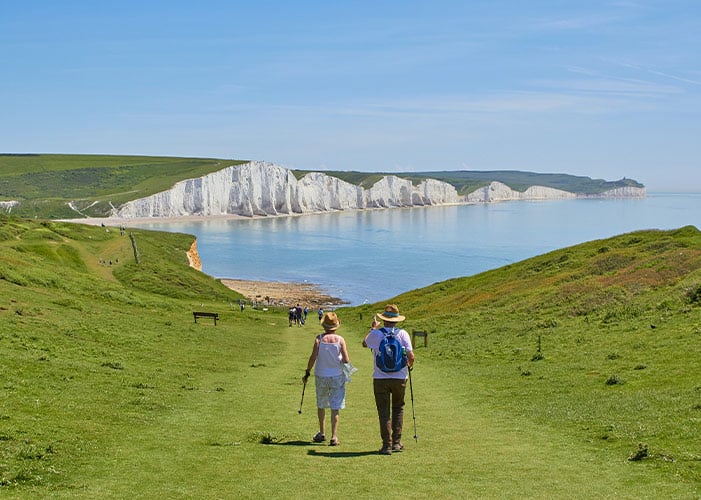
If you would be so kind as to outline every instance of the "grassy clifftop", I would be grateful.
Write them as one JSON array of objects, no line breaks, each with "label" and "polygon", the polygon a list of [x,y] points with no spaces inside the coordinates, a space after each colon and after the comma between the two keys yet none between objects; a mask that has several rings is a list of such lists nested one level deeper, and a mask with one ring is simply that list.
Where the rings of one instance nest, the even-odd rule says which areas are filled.
[{"label": "grassy clifftop", "polygon": [[[0,201],[14,200],[21,203],[11,211],[17,216],[57,219],[57,218],[102,217],[109,215],[111,208],[132,200],[167,190],[179,181],[202,176],[245,161],[240,160],[192,158],[100,155],[4,154],[0,154]],[[464,195],[495,180],[500,181],[517,190],[523,190],[532,185],[541,185],[579,193],[600,193],[607,190],[630,185],[641,187],[637,182],[625,179],[612,182],[562,174],[540,174],[514,171],[464,172],[432,172],[395,174],[410,179],[417,183],[426,178],[440,179],[455,186],[459,193]],[[325,172],[348,182],[369,187],[385,174],[353,172]],[[300,178],[307,171],[294,171]]]},{"label": "grassy clifftop", "polygon": [[[673,231],[643,231],[566,248],[471,277],[457,278],[391,298],[406,316],[405,329],[428,331],[428,346],[416,345],[417,363],[413,375],[414,404],[405,413],[405,452],[393,457],[378,456],[379,440],[370,379],[372,358],[359,345],[374,315],[385,303],[338,309],[353,364],[361,369],[348,387],[347,408],[341,414],[341,447],[332,449],[311,443],[316,424],[313,388],[309,387],[301,416],[301,378],[318,327],[289,328],[285,312],[231,308],[238,295],[188,266],[185,254],[194,239],[187,235],[111,228],[0,218],[0,476],[0,497],[123,498],[127,496],[177,498],[268,497],[309,498],[323,486],[361,499],[377,494],[366,472],[381,467],[396,475],[411,470],[412,481],[397,483],[397,496],[459,497],[470,491],[475,497],[590,498],[693,498],[701,494],[701,368],[697,360],[701,328],[701,233],[691,226]],[[193,322],[192,310],[219,311],[220,323]],[[419,438],[412,440],[415,422]]]},{"label": "grassy clifftop", "polygon": [[[427,178],[437,179],[450,184],[455,187],[459,195],[464,196],[478,189],[488,185],[493,181],[498,181],[521,193],[533,185],[543,186],[579,194],[595,195],[618,188],[627,187],[645,187],[633,179],[623,179],[615,181],[610,181],[566,174],[548,174],[519,171],[495,170],[497,171],[446,171],[424,172],[394,172],[390,174],[411,180],[415,185]],[[345,181],[368,188],[388,173],[373,173],[349,171],[345,172],[325,171],[326,174],[340,178]],[[295,171],[299,178],[308,171]]]},{"label": "grassy clifftop", "polygon": [[[118,206],[124,202],[167,190],[180,180],[202,176],[243,162],[236,160],[197,158],[99,155],[55,155],[39,154],[13,155],[0,155],[0,199],[21,201],[20,205],[12,212],[20,216],[37,216],[43,218],[76,218],[82,214],[95,217],[108,216],[112,205]],[[68,206],[69,201],[75,209]]]}]

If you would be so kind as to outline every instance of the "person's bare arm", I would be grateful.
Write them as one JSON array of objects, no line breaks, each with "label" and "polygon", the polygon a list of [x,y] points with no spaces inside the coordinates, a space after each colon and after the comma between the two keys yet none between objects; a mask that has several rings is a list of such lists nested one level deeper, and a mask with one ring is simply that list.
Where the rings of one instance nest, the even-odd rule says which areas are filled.
[{"label": "person's bare arm", "polygon": [[350,360],[347,349],[345,340],[341,337],[340,342],[341,347],[342,363],[346,363],[350,362]]},{"label": "person's bare arm", "polygon": [[366,342],[368,337],[373,330],[377,329],[380,325],[380,323],[376,315],[374,316],[373,317],[373,322],[369,332],[368,333],[364,339],[363,338],[362,345],[364,347],[368,347],[367,342]]},{"label": "person's bare arm", "polygon": [[413,352],[414,351],[408,351],[407,354],[407,364],[409,368],[412,368],[413,364],[414,364],[415,356]]},{"label": "person's bare arm", "polygon": [[319,338],[317,337],[314,344],[311,354],[309,358],[308,363],[305,374],[302,381],[306,384],[306,383],[310,375],[311,370],[318,356],[319,348]]}]

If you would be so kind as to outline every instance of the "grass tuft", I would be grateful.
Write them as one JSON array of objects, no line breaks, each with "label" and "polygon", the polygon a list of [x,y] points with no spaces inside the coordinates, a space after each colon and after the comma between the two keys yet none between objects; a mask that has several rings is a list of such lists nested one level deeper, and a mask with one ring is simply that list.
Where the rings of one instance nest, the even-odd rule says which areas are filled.
[{"label": "grass tuft", "polygon": [[275,433],[264,431],[257,431],[252,433],[249,437],[249,441],[265,445],[276,444],[280,443],[285,439],[284,436]]},{"label": "grass tuft", "polygon": [[629,461],[639,461],[645,459],[649,457],[648,444],[639,443],[637,450],[632,453],[628,458]]},{"label": "grass tuft", "polygon": [[625,383],[624,382],[619,376],[614,374],[608,377],[605,383],[609,386],[617,385],[621,385]]}]

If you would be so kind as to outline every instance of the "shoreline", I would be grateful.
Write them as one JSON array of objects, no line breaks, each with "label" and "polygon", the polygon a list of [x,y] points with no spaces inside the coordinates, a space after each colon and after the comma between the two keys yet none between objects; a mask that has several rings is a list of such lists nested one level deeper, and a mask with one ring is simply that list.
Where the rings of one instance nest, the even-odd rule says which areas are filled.
[{"label": "shoreline", "polygon": [[294,213],[285,213],[258,215],[223,214],[211,215],[191,215],[169,216],[135,217],[128,218],[120,217],[92,217],[69,219],[57,219],[57,221],[90,225],[98,225],[114,227],[129,227],[130,223],[138,224],[193,222],[203,222],[227,220],[247,220],[286,217],[299,217],[311,215],[320,215],[353,211],[384,210],[426,208],[477,204],[473,202],[455,202],[432,205],[424,205],[393,207],[369,207]]},{"label": "shoreline", "polygon": [[[221,220],[247,220],[263,218],[292,217],[311,215],[321,215],[331,213],[354,211],[381,210],[408,209],[454,206],[490,204],[524,201],[556,201],[566,199],[609,199],[613,198],[628,199],[638,199],[642,196],[623,195],[605,196],[606,192],[593,195],[564,191],[574,196],[572,198],[552,197],[518,197],[491,199],[466,199],[442,203],[405,206],[369,207],[347,208],[306,212],[278,213],[257,215],[225,214],[191,215],[135,217],[92,217],[55,219],[60,222],[79,223],[90,225],[116,226],[127,227],[131,224],[169,223],[188,222],[203,222]],[[643,197],[647,197],[647,192]]]},{"label": "shoreline", "polygon": [[248,219],[262,216],[256,216],[250,217],[233,214],[224,214],[220,215],[214,215],[200,216],[196,215],[167,217],[140,217],[130,218],[108,217],[94,217],[70,219],[57,219],[58,221],[63,222],[91,225],[116,226],[128,227],[130,223],[140,224],[161,223],[194,222],[204,222],[216,220],[225,220]]}]

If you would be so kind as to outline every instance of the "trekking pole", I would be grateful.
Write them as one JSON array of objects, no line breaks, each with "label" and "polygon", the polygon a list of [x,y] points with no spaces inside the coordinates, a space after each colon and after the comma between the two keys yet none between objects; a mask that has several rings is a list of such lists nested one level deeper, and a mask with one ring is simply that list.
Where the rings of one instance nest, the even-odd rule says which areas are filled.
[{"label": "trekking pole", "polygon": [[416,420],[414,407],[414,403],[413,388],[412,379],[411,375],[412,369],[410,366],[408,369],[410,388],[410,395],[412,407],[412,413],[414,429],[414,436],[413,436],[416,442],[418,443],[418,437],[416,429]]},{"label": "trekking pole", "polygon": [[299,408],[298,414],[302,414],[302,408],[306,386],[306,380],[304,380],[302,394],[300,404],[300,410]]}]

